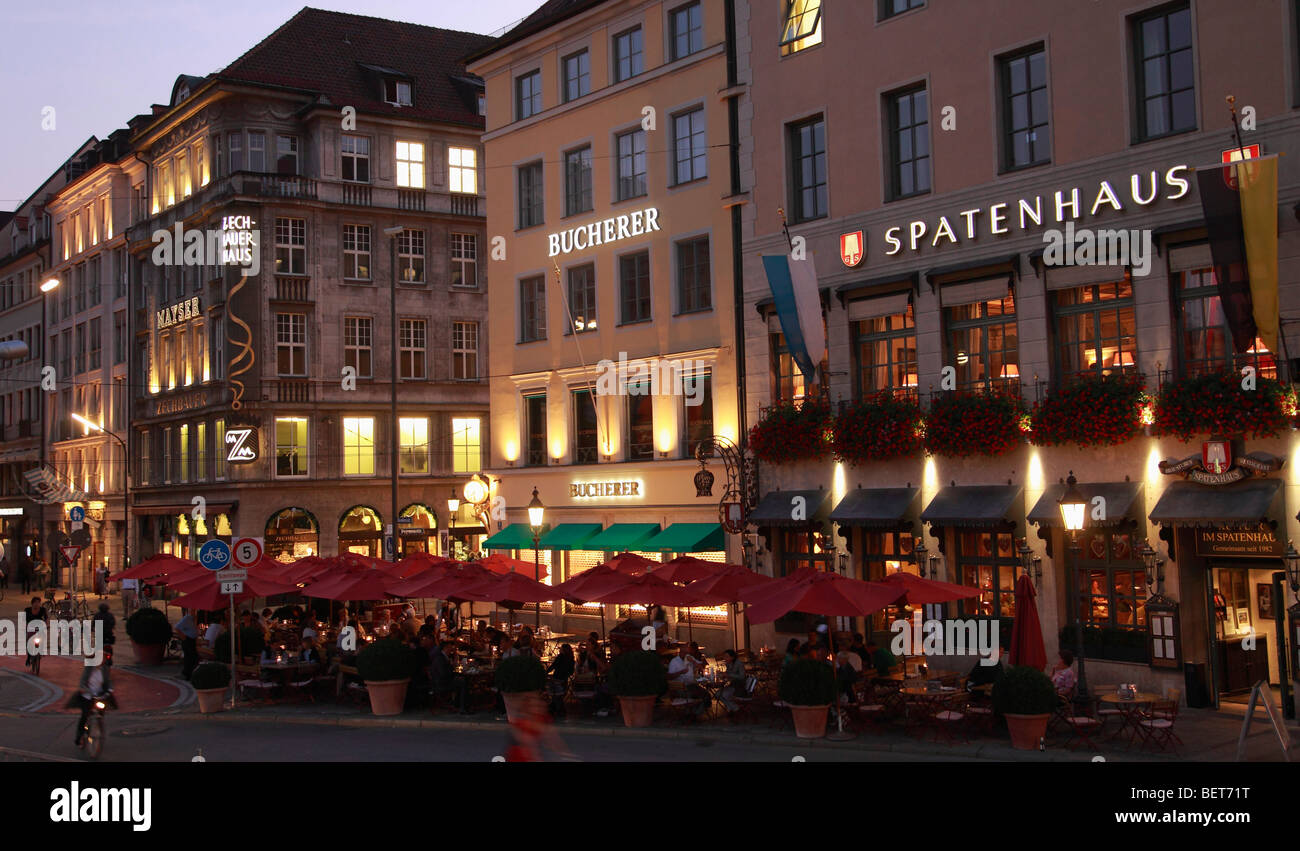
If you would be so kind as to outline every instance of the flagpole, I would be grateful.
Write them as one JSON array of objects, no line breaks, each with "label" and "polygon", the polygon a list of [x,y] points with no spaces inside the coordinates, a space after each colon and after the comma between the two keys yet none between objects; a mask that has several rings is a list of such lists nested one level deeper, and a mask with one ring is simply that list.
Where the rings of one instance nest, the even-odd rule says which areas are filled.
[{"label": "flagpole", "polygon": [[790,235],[784,209],[780,206],[778,210],[782,223],[783,232],[787,240],[788,247],[793,251],[793,246],[792,239]]}]

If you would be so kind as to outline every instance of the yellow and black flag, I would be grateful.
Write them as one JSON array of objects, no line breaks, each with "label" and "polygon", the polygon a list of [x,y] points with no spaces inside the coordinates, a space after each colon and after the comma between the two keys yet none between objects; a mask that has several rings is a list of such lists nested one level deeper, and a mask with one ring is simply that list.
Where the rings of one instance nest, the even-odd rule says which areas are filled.
[{"label": "yellow and black flag", "polygon": [[1257,337],[1270,352],[1277,352],[1278,328],[1277,157],[1243,159],[1220,168],[1206,168],[1197,171],[1198,184],[1223,311],[1231,332],[1235,353],[1245,353],[1253,347]]}]

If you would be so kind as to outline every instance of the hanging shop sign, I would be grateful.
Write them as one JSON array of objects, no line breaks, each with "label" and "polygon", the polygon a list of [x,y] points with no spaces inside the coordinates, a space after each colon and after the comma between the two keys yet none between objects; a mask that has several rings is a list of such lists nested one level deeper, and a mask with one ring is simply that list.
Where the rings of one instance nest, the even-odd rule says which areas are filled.
[{"label": "hanging shop sign", "polygon": [[578,482],[570,483],[569,488],[570,497],[577,499],[582,499],[606,497],[638,497],[643,496],[641,489],[642,483],[639,479],[630,481],[612,481]]},{"label": "hanging shop sign", "polygon": [[658,220],[659,210],[652,207],[548,235],[549,258],[578,251],[585,251],[597,246],[640,236],[661,229]]},{"label": "hanging shop sign", "polygon": [[225,434],[225,440],[227,451],[227,463],[242,464],[255,462],[258,458],[258,433],[256,427],[248,426],[228,428]]},{"label": "hanging shop sign", "polygon": [[163,330],[179,323],[191,320],[202,316],[199,296],[194,296],[183,301],[156,311],[156,330]]},{"label": "hanging shop sign", "polygon": [[1217,557],[1281,558],[1285,551],[1285,543],[1278,538],[1277,532],[1266,525],[1261,528],[1248,530],[1240,529],[1199,528],[1195,529],[1195,544],[1197,554],[1202,556]]},{"label": "hanging shop sign", "polygon": [[1167,459],[1158,464],[1161,473],[1168,475],[1181,475],[1187,480],[1206,485],[1225,485],[1254,476],[1263,476],[1282,468],[1285,459],[1259,451],[1234,457],[1230,440],[1211,440],[1203,443],[1201,454],[1187,457],[1181,460]]}]

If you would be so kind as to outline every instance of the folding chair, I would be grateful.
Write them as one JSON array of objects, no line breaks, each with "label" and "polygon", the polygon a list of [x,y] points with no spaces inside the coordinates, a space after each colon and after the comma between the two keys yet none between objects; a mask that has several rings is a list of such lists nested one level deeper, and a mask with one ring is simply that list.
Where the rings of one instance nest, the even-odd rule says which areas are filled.
[{"label": "folding chair", "polygon": [[265,702],[270,700],[271,693],[277,684],[261,679],[261,670],[259,665],[237,664],[233,665],[236,687],[242,696],[251,702]]},{"label": "folding chair", "polygon": [[1149,744],[1157,746],[1163,751],[1183,744],[1174,731],[1179,705],[1177,700],[1165,700],[1153,702],[1150,712],[1142,714],[1135,729],[1135,736],[1139,735],[1143,738],[1140,747],[1144,748]]},{"label": "folding chair", "polygon": [[317,681],[318,664],[310,663],[298,666],[285,685],[285,698],[293,698],[315,703],[315,696],[314,692]]},{"label": "folding chair", "polygon": [[1094,717],[1099,721],[1103,728],[1112,720],[1123,722],[1124,711],[1112,704],[1108,704],[1099,700],[1100,696],[1108,694],[1115,694],[1118,688],[1117,684],[1096,685],[1092,690],[1094,701]]},{"label": "folding chair", "polygon": [[746,677],[742,692],[735,695],[731,698],[737,705],[737,709],[730,713],[729,718],[734,723],[738,723],[743,719],[753,719],[753,709],[755,702],[759,683],[756,676],[751,675]]},{"label": "folding chair", "polygon": [[580,706],[588,703],[594,713],[594,704],[598,695],[597,686],[597,680],[595,674],[588,672],[579,672],[574,674],[570,680],[568,692],[566,696],[566,700],[572,699],[578,702]]},{"label": "folding chair", "polygon": [[990,697],[983,691],[970,692],[966,709],[968,721],[968,727],[972,733],[983,735],[991,735],[994,725],[995,719]]},{"label": "folding chair", "polygon": [[[1090,737],[1100,731],[1103,725],[1102,721],[1090,714],[1079,714],[1074,711],[1068,711],[1064,716],[1064,721],[1072,733],[1071,738],[1067,740],[1066,747],[1073,750],[1082,745],[1086,745],[1092,750],[1100,750]],[[1089,708],[1089,712],[1096,711]]]},{"label": "folding chair", "polygon": [[670,682],[667,702],[673,714],[676,723],[681,724],[696,720],[703,699],[695,685],[681,682]]},{"label": "folding chair", "polygon": [[953,699],[948,701],[929,717],[934,733],[934,741],[938,741],[941,734],[949,744],[955,743],[960,736],[960,741],[964,743],[968,742],[964,729],[967,723],[967,716],[965,712],[965,696],[959,695]]},{"label": "folding chair", "polygon": [[868,680],[862,683],[858,691],[858,697],[856,705],[856,715],[873,728],[877,728],[883,724],[887,711],[887,707],[877,695],[876,687]]}]

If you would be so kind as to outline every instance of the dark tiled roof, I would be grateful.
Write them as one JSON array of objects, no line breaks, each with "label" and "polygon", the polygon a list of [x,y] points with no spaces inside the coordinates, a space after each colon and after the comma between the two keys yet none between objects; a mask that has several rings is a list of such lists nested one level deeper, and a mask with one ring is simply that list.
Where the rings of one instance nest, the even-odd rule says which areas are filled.
[{"label": "dark tiled roof", "polygon": [[[337,107],[352,106],[360,113],[382,114],[483,127],[483,118],[477,114],[476,94],[467,97],[466,87],[454,83],[454,78],[469,77],[460,58],[493,42],[488,36],[306,7],[215,76],[223,80],[304,90],[318,94]],[[395,69],[413,81],[413,105],[400,107],[383,103],[380,75],[365,66]]]},{"label": "dark tiled roof", "polygon": [[473,49],[473,53],[466,57],[466,62],[481,58],[543,30],[566,18],[607,1],[605,0],[548,0],[546,2],[489,45]]}]

